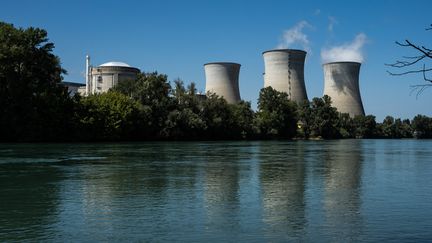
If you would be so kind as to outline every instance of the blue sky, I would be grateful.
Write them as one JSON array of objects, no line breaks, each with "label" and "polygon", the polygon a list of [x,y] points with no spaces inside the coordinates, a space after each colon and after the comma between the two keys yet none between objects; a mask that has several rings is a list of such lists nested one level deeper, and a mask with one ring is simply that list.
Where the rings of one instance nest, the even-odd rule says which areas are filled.
[{"label": "blue sky", "polygon": [[242,99],[251,101],[255,108],[259,91],[263,86],[262,74],[264,70],[262,52],[276,47],[284,42],[283,34],[301,23],[306,23],[300,32],[308,40],[290,43],[289,48],[307,48],[308,52],[305,68],[305,81],[309,98],[323,96],[323,77],[321,51],[352,43],[359,34],[365,35],[365,39],[359,50],[364,59],[361,69],[360,80],[361,93],[366,113],[376,115],[379,122],[387,115],[404,118],[411,118],[418,114],[432,115],[432,88],[427,90],[419,97],[411,93],[410,85],[424,83],[421,76],[394,77],[387,74],[388,67],[383,64],[392,62],[404,55],[416,54],[410,50],[395,46],[394,41],[407,39],[432,48],[432,31],[424,31],[432,22],[428,15],[432,5],[431,1],[234,1],[223,0],[213,1],[53,1],[27,1],[15,0],[2,2],[0,10],[0,20],[11,23],[18,27],[39,27],[47,30],[51,41],[55,43],[55,54],[61,58],[62,65],[68,72],[65,81],[84,82],[85,55],[90,54],[94,66],[110,61],[123,61],[144,71],[156,71],[167,74],[170,80],[180,78],[187,83],[194,81],[202,92],[205,88],[204,63],[219,61],[237,62],[242,64],[240,75],[240,90]]}]

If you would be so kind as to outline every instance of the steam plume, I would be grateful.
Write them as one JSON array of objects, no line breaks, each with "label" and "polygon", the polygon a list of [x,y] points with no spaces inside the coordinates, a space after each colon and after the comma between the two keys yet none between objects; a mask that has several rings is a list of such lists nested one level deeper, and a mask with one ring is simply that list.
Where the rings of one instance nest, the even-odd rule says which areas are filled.
[{"label": "steam plume", "polygon": [[363,33],[359,33],[354,39],[351,43],[346,43],[339,46],[335,46],[328,49],[322,49],[321,54],[321,58],[323,63],[333,62],[344,61],[363,62],[364,58],[363,56],[362,49],[367,40],[367,36]]},{"label": "steam plume", "polygon": [[311,27],[311,25],[306,21],[300,21],[300,22],[296,24],[296,25],[289,29],[284,31],[283,35],[282,40],[277,47],[277,49],[293,48],[291,47],[296,44],[302,46],[305,50],[309,51],[310,50],[308,37],[302,30],[306,27]]}]

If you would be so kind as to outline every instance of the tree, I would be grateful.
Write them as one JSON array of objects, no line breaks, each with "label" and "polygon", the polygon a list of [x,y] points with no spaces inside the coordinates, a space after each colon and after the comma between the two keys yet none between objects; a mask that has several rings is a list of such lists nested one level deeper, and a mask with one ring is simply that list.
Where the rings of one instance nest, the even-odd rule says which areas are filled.
[{"label": "tree", "polygon": [[0,114],[0,140],[11,141],[32,141],[66,139],[72,129],[71,119],[74,103],[69,97],[66,89],[59,84],[62,80],[62,75],[67,72],[61,68],[59,58],[52,53],[55,44],[48,42],[47,32],[42,29],[30,27],[26,29],[16,28],[11,24],[0,22],[0,106],[2,110]]},{"label": "tree", "polygon": [[325,94],[322,98],[313,98],[311,107],[312,111],[312,121],[310,126],[312,131],[311,134],[316,137],[320,136],[324,138],[340,138],[339,123],[339,114],[336,108],[331,106],[331,98]]},{"label": "tree", "polygon": [[412,126],[416,138],[432,138],[432,118],[422,115],[418,115],[414,117],[412,122]]},{"label": "tree", "polygon": [[311,104],[308,100],[304,100],[298,107],[299,127],[299,132],[301,137],[308,138],[311,134],[311,127],[313,120],[314,113],[313,115],[312,113]]},{"label": "tree", "polygon": [[254,132],[253,122],[255,117],[255,113],[251,108],[251,102],[240,101],[239,103],[235,104],[229,104],[230,116],[230,128],[233,138],[241,138],[243,139],[252,137],[255,135]]},{"label": "tree", "polygon": [[413,136],[413,129],[411,123],[408,119],[402,120],[399,118],[396,119],[391,116],[387,116],[383,121],[381,124],[377,124],[377,136],[381,138],[393,138],[391,139],[400,138],[412,138]]},{"label": "tree", "polygon": [[202,109],[200,113],[200,117],[205,121],[206,125],[206,131],[203,135],[203,138],[220,139],[225,139],[231,137],[230,130],[230,112],[229,107],[225,99],[213,93],[208,93],[207,98],[203,101],[203,105]]},{"label": "tree", "polygon": [[340,137],[345,138],[353,138],[355,128],[354,125],[353,120],[348,113],[339,113],[338,121],[339,133]]},{"label": "tree", "polygon": [[277,91],[271,87],[267,87],[260,90],[258,102],[258,111],[256,115],[256,121],[255,123],[260,133],[264,138],[268,137],[275,138],[291,138],[295,136],[297,127],[297,112],[296,104],[288,99],[288,95],[286,93]]},{"label": "tree", "polygon": [[136,80],[132,80],[121,82],[112,89],[113,91],[117,91],[124,94],[140,103],[140,110],[148,115],[149,119],[146,121],[144,134],[145,138],[158,138],[162,136],[161,132],[163,129],[169,113],[173,108],[173,100],[169,95],[171,92],[171,86],[167,80],[167,76],[156,72],[151,73],[143,73],[139,74]]},{"label": "tree", "polygon": [[78,132],[80,133],[79,139],[90,140],[127,140],[135,137],[140,126],[139,122],[144,118],[140,115],[138,102],[134,101],[129,97],[121,93],[112,91],[105,93],[92,95],[82,98],[81,103],[80,101],[81,107],[78,117],[80,124]]},{"label": "tree", "polygon": [[167,138],[182,139],[195,139],[200,137],[206,130],[207,126],[204,120],[200,115],[201,110],[203,109],[203,105],[200,99],[196,95],[195,83],[191,83],[186,90],[182,81],[178,79],[174,81],[174,88],[172,92],[174,97],[174,106],[172,110],[170,110],[162,132],[163,136]]},{"label": "tree", "polygon": [[410,122],[410,121],[411,120],[407,119],[402,120],[399,118],[395,120],[395,125],[394,123],[395,129],[395,137],[398,138],[412,138],[413,136],[412,128]]},{"label": "tree", "polygon": [[[427,82],[426,84],[412,85],[413,90],[417,90],[417,95],[421,94],[424,90],[432,85],[432,78],[429,77],[429,73],[432,71],[432,67],[431,67],[426,64],[432,60],[432,49],[428,48],[423,45],[415,43],[407,39],[403,42],[396,41],[395,43],[399,46],[410,49],[416,53],[410,56],[403,56],[402,59],[390,64],[385,65],[395,68],[402,69],[405,71],[399,72],[392,72],[388,71],[388,73],[392,75],[397,76],[412,74],[422,74],[423,80]],[[432,30],[432,24],[430,28],[426,28],[427,31]]]},{"label": "tree", "polygon": [[359,116],[355,116],[353,120],[354,130],[354,137],[359,138],[373,138],[377,135],[376,133],[377,125],[375,120],[375,116],[371,115],[364,116],[360,115]]},{"label": "tree", "polygon": [[396,134],[394,123],[395,123],[395,119],[391,116],[386,116],[381,124],[378,125],[378,128],[380,137],[385,138],[395,138]]}]

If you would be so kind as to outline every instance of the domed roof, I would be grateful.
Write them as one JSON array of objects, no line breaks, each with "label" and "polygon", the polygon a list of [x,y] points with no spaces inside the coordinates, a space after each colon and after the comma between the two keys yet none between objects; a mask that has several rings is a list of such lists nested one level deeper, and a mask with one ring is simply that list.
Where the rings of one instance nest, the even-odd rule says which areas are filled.
[{"label": "domed roof", "polygon": [[132,67],[128,64],[123,62],[110,61],[112,62],[108,62],[100,65],[100,67]]}]

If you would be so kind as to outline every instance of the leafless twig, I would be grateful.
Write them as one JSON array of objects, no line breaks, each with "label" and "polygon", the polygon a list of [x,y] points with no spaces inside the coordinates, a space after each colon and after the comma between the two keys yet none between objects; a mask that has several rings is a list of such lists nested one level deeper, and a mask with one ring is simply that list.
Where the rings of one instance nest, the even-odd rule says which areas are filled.
[{"label": "leafless twig", "polygon": [[[413,44],[410,40],[406,40],[402,43],[396,40],[396,44],[402,47],[407,47],[416,51],[418,55],[408,56],[402,56],[402,60],[397,60],[393,63],[384,65],[394,68],[398,68],[402,69],[406,68],[410,68],[411,70],[404,71],[400,72],[387,71],[390,75],[397,76],[421,73],[424,81],[429,82],[428,84],[420,84],[411,86],[411,93],[415,91],[417,92],[416,98],[425,91],[424,90],[432,86],[432,78],[428,78],[428,73],[432,71],[432,68],[427,68],[425,62],[432,58],[432,49],[429,48],[422,45]],[[432,30],[432,23],[430,27],[426,28],[427,31]],[[419,64],[422,63],[421,68],[416,65]]]},{"label": "leafless twig", "polygon": [[428,88],[432,86],[432,84],[423,84],[419,85],[411,85],[410,87],[411,89],[410,94],[411,96],[413,92],[416,92],[416,99]]}]

